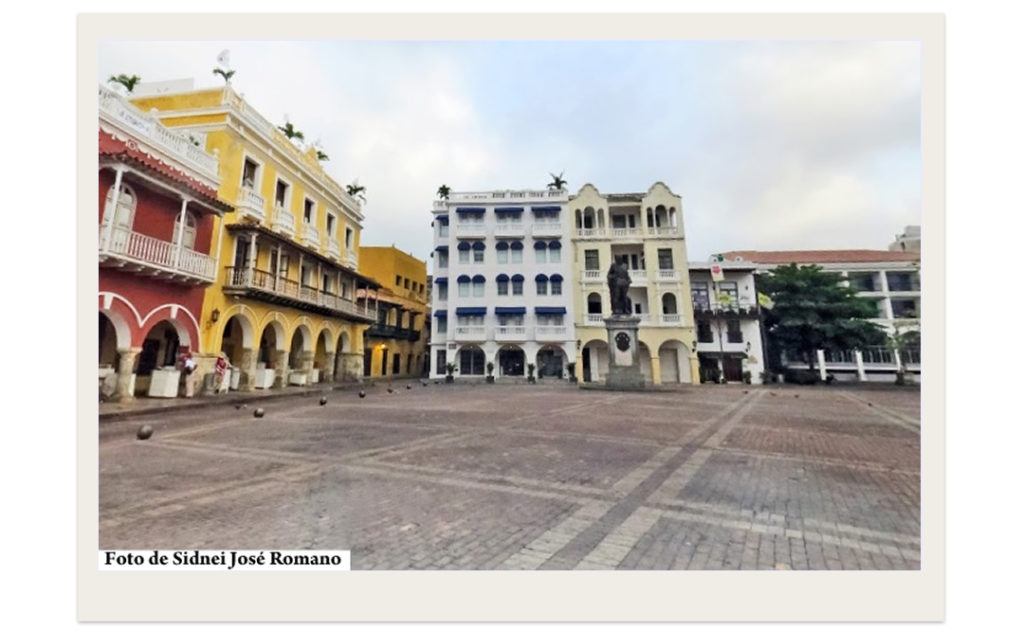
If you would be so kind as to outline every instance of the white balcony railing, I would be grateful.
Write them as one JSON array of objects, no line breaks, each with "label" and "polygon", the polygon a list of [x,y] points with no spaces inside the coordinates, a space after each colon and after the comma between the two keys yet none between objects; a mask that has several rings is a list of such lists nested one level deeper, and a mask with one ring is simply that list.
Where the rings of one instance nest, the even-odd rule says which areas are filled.
[{"label": "white balcony railing", "polygon": [[536,339],[541,340],[564,339],[567,335],[568,329],[565,325],[555,326],[545,325],[547,326],[537,326],[535,329]]},{"label": "white balcony railing", "polygon": [[273,230],[277,231],[289,237],[293,237],[295,232],[295,218],[293,214],[280,206],[275,206],[275,212],[272,226]]},{"label": "white balcony railing", "polygon": [[99,112],[128,129],[138,138],[150,142],[178,160],[219,184],[218,166],[219,162],[218,158],[192,143],[187,134],[168,129],[154,116],[141,110],[107,87],[99,85]]},{"label": "white balcony railing", "polygon": [[528,329],[524,326],[499,326],[494,329],[495,336],[495,340],[503,341],[512,340],[526,340],[528,336]]},{"label": "white balcony railing", "polygon": [[319,232],[317,228],[311,224],[303,223],[300,227],[300,240],[308,246],[315,248],[320,247],[320,241]]},{"label": "white balcony railing", "polygon": [[680,236],[682,235],[682,231],[680,227],[648,227],[647,230],[648,235],[657,237]]},{"label": "white balcony railing", "polygon": [[[527,200],[534,200],[547,201],[560,199],[565,201],[568,197],[568,192],[564,190],[533,190],[517,191],[506,190],[502,191],[466,192],[450,193],[449,202],[460,201],[507,200],[515,200],[521,202]],[[435,208],[444,208],[446,203],[440,202],[435,202]]]},{"label": "white balcony railing", "polygon": [[648,278],[647,269],[630,269],[629,273],[632,284],[645,284]]},{"label": "white balcony railing", "polygon": [[483,222],[458,222],[455,227],[457,237],[478,237],[486,235],[486,224]]},{"label": "white balcony railing", "polygon": [[586,314],[584,320],[585,324],[590,325],[604,325],[604,318],[603,314]]},{"label": "white balcony railing", "polygon": [[326,244],[326,248],[328,255],[336,260],[341,260],[341,249],[340,242],[336,239],[329,237]]},{"label": "white balcony railing", "polygon": [[533,235],[561,235],[562,231],[561,222],[535,222],[533,225]]},{"label": "white balcony railing", "polygon": [[603,274],[601,270],[584,270],[584,274],[583,277],[585,282],[600,282],[603,278]]},{"label": "white balcony railing", "polygon": [[243,186],[239,191],[238,199],[236,201],[237,210],[240,216],[249,215],[261,222],[266,219],[265,204],[264,198],[251,189]]},{"label": "white balcony railing", "polygon": [[357,253],[353,249],[349,249],[345,256],[345,262],[348,267],[355,269],[358,267],[358,257]]},{"label": "white balcony railing", "polygon": [[665,324],[675,325],[680,323],[681,319],[680,314],[661,314],[661,322]]},{"label": "white balcony railing", "polygon": [[659,281],[679,281],[679,276],[678,271],[674,269],[659,269],[657,277]]},{"label": "white balcony railing", "polygon": [[642,232],[640,228],[611,228],[611,236],[614,238],[634,238],[642,236]]},{"label": "white balcony railing", "polygon": [[604,229],[600,228],[577,228],[577,236],[581,238],[595,238],[604,237],[605,233]]},{"label": "white balcony railing", "polygon": [[173,243],[132,231],[120,230],[112,230],[108,244],[104,244],[105,227],[101,226],[99,236],[99,254],[102,261],[115,257],[120,260],[143,264],[158,273],[164,273],[169,276],[180,275],[197,281],[210,282],[214,280],[216,272],[214,258],[187,248],[179,248]]},{"label": "white balcony railing", "polygon": [[494,231],[496,236],[520,236],[525,234],[524,224],[521,222],[496,222]]},{"label": "white balcony railing", "polygon": [[457,326],[455,329],[455,339],[460,340],[484,340],[486,337],[486,326]]}]

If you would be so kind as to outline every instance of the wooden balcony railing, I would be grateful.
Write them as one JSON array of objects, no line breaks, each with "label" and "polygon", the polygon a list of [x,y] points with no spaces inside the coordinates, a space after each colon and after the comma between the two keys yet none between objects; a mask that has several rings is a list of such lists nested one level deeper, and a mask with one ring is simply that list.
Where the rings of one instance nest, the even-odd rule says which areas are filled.
[{"label": "wooden balcony railing", "polygon": [[124,262],[136,263],[149,268],[158,276],[163,272],[169,276],[180,275],[198,281],[209,283],[215,279],[215,260],[208,255],[186,248],[179,248],[173,243],[136,232],[119,229],[112,230],[109,239],[109,243],[104,243],[106,228],[101,226],[99,230],[99,255],[104,261],[113,257]]},{"label": "wooden balcony railing", "polygon": [[309,286],[301,285],[295,281],[273,275],[268,271],[246,268],[226,267],[224,290],[259,292],[267,297],[332,311],[343,315],[370,321],[374,318],[371,310],[348,299]]}]

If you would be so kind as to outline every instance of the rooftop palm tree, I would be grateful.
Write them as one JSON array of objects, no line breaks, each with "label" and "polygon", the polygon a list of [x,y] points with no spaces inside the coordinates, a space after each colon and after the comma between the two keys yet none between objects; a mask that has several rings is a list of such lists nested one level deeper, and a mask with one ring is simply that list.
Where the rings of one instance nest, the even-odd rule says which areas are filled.
[{"label": "rooftop palm tree", "polygon": [[552,182],[547,185],[549,189],[554,190],[562,190],[568,182],[561,177],[564,175],[564,171],[556,176],[554,174],[549,172],[549,175],[553,178]]},{"label": "rooftop palm tree", "polygon": [[220,68],[216,68],[212,70],[213,74],[220,75],[224,79],[225,83],[230,83],[232,77],[236,71],[232,70],[224,70]]},{"label": "rooftop palm tree", "polygon": [[292,140],[296,139],[300,140],[304,140],[304,136],[303,133],[295,128],[292,123],[286,122],[284,126],[279,126],[278,129],[287,137]]},{"label": "rooftop palm tree", "polygon": [[360,199],[365,201],[364,193],[366,189],[364,186],[358,184],[358,179],[355,179],[352,184],[346,185],[346,190],[349,196],[355,197],[359,197]]},{"label": "rooftop palm tree", "polygon": [[130,94],[132,92],[135,86],[141,79],[141,77],[137,75],[133,75],[129,76],[124,74],[118,74],[120,75],[110,77],[108,81],[114,82],[123,85]]},{"label": "rooftop palm tree", "polygon": [[445,200],[449,199],[450,192],[450,188],[446,185],[443,184],[438,188],[437,193],[438,197]]},{"label": "rooftop palm tree", "polygon": [[318,149],[317,148],[316,153],[317,159],[320,161],[329,161],[329,159],[328,155],[324,152]]}]

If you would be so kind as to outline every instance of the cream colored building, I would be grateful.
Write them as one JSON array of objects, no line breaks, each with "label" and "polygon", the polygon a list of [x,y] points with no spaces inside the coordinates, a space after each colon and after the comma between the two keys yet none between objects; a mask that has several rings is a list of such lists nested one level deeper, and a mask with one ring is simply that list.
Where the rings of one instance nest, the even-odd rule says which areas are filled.
[{"label": "cream colored building", "polygon": [[576,366],[577,376],[584,381],[603,381],[609,366],[607,333],[603,319],[610,315],[610,300],[606,273],[614,259],[626,260],[632,281],[629,292],[634,314],[641,318],[639,333],[641,369],[647,381],[654,384],[699,383],[699,376],[687,255],[681,198],[660,182],[655,182],[645,193],[602,194],[591,184],[584,185],[577,194],[569,198],[568,213],[572,226],[575,328],[580,356]]}]

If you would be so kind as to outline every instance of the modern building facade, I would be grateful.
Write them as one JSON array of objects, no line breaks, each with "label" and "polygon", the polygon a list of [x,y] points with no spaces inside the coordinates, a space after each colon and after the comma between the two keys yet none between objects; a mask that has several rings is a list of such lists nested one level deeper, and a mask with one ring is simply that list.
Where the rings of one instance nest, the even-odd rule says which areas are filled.
[{"label": "modern building facade", "polygon": [[183,354],[204,352],[202,309],[204,292],[215,280],[218,263],[216,244],[218,219],[233,208],[217,196],[220,182],[218,157],[192,144],[187,136],[164,127],[155,117],[134,107],[116,91],[99,86],[99,284],[99,353],[100,379],[114,388],[105,389],[108,398],[123,400],[139,395],[175,397],[179,392]]},{"label": "modern building facade", "polygon": [[427,293],[428,283],[426,263],[394,247],[363,247],[359,250],[360,272],[380,283],[381,288],[374,290],[360,290],[361,302],[376,309],[377,320],[365,331],[363,377],[419,377],[423,375],[427,358],[426,336],[428,304]]},{"label": "modern building facade", "polygon": [[[721,263],[689,262],[690,291],[696,330],[696,349],[699,365],[700,382],[734,382],[747,381],[754,384],[762,384],[765,367],[760,308],[758,304],[754,273],[757,267],[749,263],[725,262]],[[718,281],[712,273],[713,266],[722,272]]]},{"label": "modern building facade", "polygon": [[363,217],[360,203],[349,195],[323,170],[314,147],[300,148],[228,86],[220,88],[189,91],[134,98],[133,103],[166,125],[188,135],[194,143],[219,157],[221,179],[218,196],[233,203],[235,209],[213,224],[219,267],[207,290],[198,324],[205,354],[201,368],[210,367],[217,355],[223,354],[241,373],[238,385],[241,390],[299,385],[344,378],[359,379],[362,373],[364,331],[377,316],[355,301],[358,290],[376,288],[378,284],[357,272],[359,239]]},{"label": "modern building facade", "polygon": [[639,333],[641,369],[646,381],[654,384],[698,383],[699,377],[692,306],[690,300],[690,283],[681,198],[659,181],[643,193],[602,194],[589,183],[567,201],[573,248],[573,300],[580,357],[576,372],[581,381],[602,381],[608,370],[609,354],[604,318],[611,314],[607,272],[613,260],[625,261],[630,270],[631,284],[629,291],[634,314],[641,318]]},{"label": "modern building facade", "polygon": [[539,380],[568,377],[569,364],[576,361],[577,352],[571,284],[573,264],[568,237],[570,228],[564,209],[568,196],[563,189],[449,193],[449,198],[435,201],[432,209],[434,236],[430,376],[444,377],[448,363],[455,364],[455,378],[485,377],[488,363],[493,363],[495,379],[527,377],[531,363]]},{"label": "modern building facade", "polygon": [[[858,290],[858,295],[874,302],[876,306],[876,318],[870,319],[890,334],[898,330],[902,332],[920,331],[921,307],[920,276],[920,251],[863,250],[767,251],[738,250],[722,253],[727,262],[753,264],[760,271],[768,272],[778,266],[794,263],[798,265],[817,265],[827,271],[838,273],[844,278],[842,282]],[[901,368],[911,373],[920,373],[920,350],[919,341],[900,355],[885,347],[835,352],[820,351],[819,358],[821,368],[839,379],[890,380],[895,372]],[[803,362],[787,362],[787,366],[807,368]]]}]

